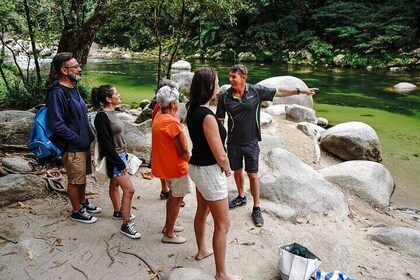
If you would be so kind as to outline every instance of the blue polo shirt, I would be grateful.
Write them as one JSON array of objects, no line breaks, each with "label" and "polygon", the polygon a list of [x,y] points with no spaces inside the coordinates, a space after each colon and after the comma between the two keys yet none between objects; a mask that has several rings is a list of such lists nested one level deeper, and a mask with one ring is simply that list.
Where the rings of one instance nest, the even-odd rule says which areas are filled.
[{"label": "blue polo shirt", "polygon": [[260,114],[261,103],[264,101],[272,101],[276,93],[276,88],[269,88],[259,85],[254,85],[246,83],[245,90],[241,100],[234,96],[230,87],[223,95],[219,96],[216,115],[219,119],[225,119],[226,112],[228,116],[228,144],[247,144],[253,142],[261,141]]}]

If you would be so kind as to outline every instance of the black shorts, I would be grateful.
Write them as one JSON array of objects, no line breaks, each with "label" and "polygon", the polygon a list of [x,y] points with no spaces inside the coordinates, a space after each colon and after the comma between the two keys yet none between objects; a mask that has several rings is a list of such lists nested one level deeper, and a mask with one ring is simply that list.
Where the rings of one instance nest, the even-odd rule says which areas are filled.
[{"label": "black shorts", "polygon": [[238,170],[243,168],[243,160],[245,160],[245,171],[249,173],[257,173],[259,166],[259,158],[260,150],[258,142],[253,142],[246,144],[227,144],[228,155],[230,166],[232,170]]}]

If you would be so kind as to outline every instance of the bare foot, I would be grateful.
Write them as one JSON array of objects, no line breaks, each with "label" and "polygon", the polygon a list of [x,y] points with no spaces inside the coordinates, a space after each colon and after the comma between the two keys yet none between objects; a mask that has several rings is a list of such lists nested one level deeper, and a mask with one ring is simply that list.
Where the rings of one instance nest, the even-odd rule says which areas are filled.
[{"label": "bare foot", "polygon": [[243,277],[241,276],[231,274],[227,273],[223,274],[222,274],[218,276],[217,274],[215,278],[217,280],[243,280]]},{"label": "bare foot", "polygon": [[206,248],[205,250],[200,252],[196,255],[195,259],[198,261],[202,260],[214,254],[213,249],[211,248]]}]

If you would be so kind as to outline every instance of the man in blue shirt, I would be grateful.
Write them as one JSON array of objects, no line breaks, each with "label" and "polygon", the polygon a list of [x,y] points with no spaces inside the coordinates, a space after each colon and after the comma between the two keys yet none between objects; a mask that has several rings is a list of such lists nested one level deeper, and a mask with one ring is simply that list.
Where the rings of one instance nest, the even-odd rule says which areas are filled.
[{"label": "man in blue shirt", "polygon": [[250,187],[254,205],[253,204],[252,218],[255,225],[259,227],[263,226],[264,220],[259,205],[259,196],[260,188],[258,174],[260,149],[258,143],[261,139],[260,116],[261,103],[264,101],[272,101],[274,97],[282,97],[301,94],[311,95],[315,94],[316,88],[303,89],[297,88],[290,89],[286,88],[269,88],[259,85],[254,85],[246,83],[247,73],[246,67],[242,65],[235,65],[230,68],[229,79],[231,86],[223,95],[219,96],[216,114],[223,124],[226,112],[228,116],[228,137],[227,144],[228,156],[231,168],[234,172],[234,177],[238,192],[238,196],[229,203],[230,209],[247,204],[244,188],[243,159],[245,162],[245,170],[250,181]]},{"label": "man in blue shirt", "polygon": [[86,106],[84,101],[76,87],[77,82],[81,80],[82,69],[72,53],[63,52],[57,54],[53,59],[52,63],[58,78],[53,84],[49,86],[47,101],[47,109],[49,125],[54,134],[54,138],[61,148],[63,152],[62,157],[68,179],[68,186],[67,191],[73,208],[71,216],[71,220],[86,223],[94,223],[97,219],[88,213],[97,213],[102,212],[100,208],[95,206],[85,198],[86,184],[86,175],[92,173],[90,151],[90,145],[94,138],[89,126]]}]

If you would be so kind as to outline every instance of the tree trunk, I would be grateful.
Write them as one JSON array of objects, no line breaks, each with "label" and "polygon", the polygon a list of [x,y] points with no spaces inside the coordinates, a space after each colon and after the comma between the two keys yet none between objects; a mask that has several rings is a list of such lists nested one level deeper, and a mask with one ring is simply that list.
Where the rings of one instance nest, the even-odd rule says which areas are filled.
[{"label": "tree trunk", "polygon": [[[96,31],[106,22],[112,19],[114,13],[118,12],[117,4],[115,2],[112,7],[110,6],[106,6],[101,1],[96,8],[94,13],[88,20],[78,28],[70,28],[75,26],[69,21],[64,21],[71,24],[66,24],[66,25],[60,39],[57,52],[71,52],[80,64],[85,65],[88,57],[89,51],[94,39]],[[51,84],[55,78],[56,74],[51,64],[50,72],[47,84]]]},{"label": "tree trunk", "polygon": [[[35,67],[36,69],[37,79],[39,83],[41,80],[41,73],[38,58],[38,52],[37,54],[35,39],[30,18],[30,13],[28,4],[27,0],[24,0],[24,6],[26,19],[28,27],[29,34],[31,42],[31,44],[33,52]],[[29,80],[29,75],[28,78]]]}]

